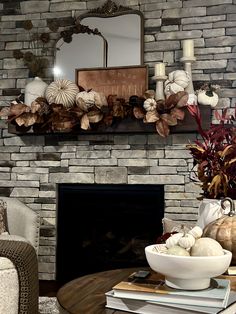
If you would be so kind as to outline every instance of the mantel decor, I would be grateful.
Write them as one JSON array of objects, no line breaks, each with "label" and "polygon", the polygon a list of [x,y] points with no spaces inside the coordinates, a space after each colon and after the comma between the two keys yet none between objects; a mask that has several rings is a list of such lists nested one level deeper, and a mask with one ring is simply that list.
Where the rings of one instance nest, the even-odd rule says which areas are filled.
[{"label": "mantel decor", "polygon": [[[191,73],[184,70],[176,70],[165,76],[165,66],[162,62],[155,66],[156,91],[148,89],[148,66],[134,66],[87,69],[76,69],[76,83],[65,79],[59,79],[51,83],[46,89],[44,95],[33,100],[30,105],[19,99],[11,102],[10,107],[4,108],[0,111],[0,116],[7,116],[9,125],[15,125],[15,130],[8,130],[12,132],[26,132],[31,131],[35,133],[68,132],[82,131],[91,132],[106,132],[110,130],[125,133],[132,129],[133,132],[140,132],[156,131],[161,137],[168,137],[172,128],[179,131],[179,125],[182,125],[181,131],[196,131],[197,122],[193,125],[194,120],[189,113],[186,120],[187,106],[194,105],[199,109],[196,96],[192,87]],[[188,57],[189,49],[193,56],[193,40],[188,40],[184,47],[184,58]],[[203,107],[205,120],[208,127],[211,119],[211,112],[204,103]],[[129,129],[128,124],[138,120],[139,127]],[[124,127],[120,128],[120,122],[125,122]]]},{"label": "mantel decor", "polygon": [[[25,104],[23,100],[17,99],[0,111],[0,116],[8,116],[9,132],[23,134],[27,132],[43,134],[44,133],[64,132],[127,133],[131,132],[142,133],[156,132],[163,137],[167,137],[171,132],[191,132],[197,130],[197,125],[186,108],[190,97],[179,84],[186,86],[186,72],[179,70],[169,73],[169,83],[172,87],[167,89],[166,96],[161,92],[162,97],[158,97],[155,91],[147,89],[147,66],[133,66],[131,67],[119,67],[95,69],[77,69],[76,74],[77,85],[69,80],[56,80],[47,87],[44,96],[35,98],[30,105]],[[209,126],[211,118],[210,106],[200,106],[204,120],[204,128]],[[173,90],[173,84],[177,85],[179,89]]]}]

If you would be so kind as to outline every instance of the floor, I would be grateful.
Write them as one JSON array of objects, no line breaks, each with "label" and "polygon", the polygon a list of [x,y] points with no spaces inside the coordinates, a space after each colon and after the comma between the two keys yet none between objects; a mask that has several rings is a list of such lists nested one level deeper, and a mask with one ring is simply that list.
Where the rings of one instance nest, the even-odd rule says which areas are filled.
[{"label": "floor", "polygon": [[63,284],[58,282],[59,281],[49,280],[51,281],[45,280],[40,280],[39,283],[39,295],[41,296],[45,296],[52,297],[56,296],[57,292]]}]

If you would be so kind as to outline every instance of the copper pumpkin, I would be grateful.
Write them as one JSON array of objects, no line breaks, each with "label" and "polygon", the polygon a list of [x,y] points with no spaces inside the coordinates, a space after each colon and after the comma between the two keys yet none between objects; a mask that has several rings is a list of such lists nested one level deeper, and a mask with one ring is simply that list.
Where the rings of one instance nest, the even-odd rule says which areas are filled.
[{"label": "copper pumpkin", "polygon": [[231,198],[227,197],[222,200],[221,203],[222,208],[225,209],[225,205],[223,204],[227,201],[230,202],[230,211],[229,213],[224,215],[216,220],[210,223],[204,228],[203,233],[203,237],[209,237],[214,239],[220,243],[224,249],[228,250],[232,252],[232,258],[231,265],[236,265],[236,225],[235,204],[234,202]]}]

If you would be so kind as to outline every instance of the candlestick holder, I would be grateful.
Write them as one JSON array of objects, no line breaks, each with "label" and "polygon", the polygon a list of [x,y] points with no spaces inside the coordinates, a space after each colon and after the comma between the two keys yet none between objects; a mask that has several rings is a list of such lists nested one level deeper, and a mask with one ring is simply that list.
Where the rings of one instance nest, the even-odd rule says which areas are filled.
[{"label": "candlestick holder", "polygon": [[183,57],[179,60],[183,63],[184,63],[184,67],[185,71],[189,74],[191,80],[190,81],[188,85],[185,89],[185,91],[189,93],[190,94],[194,94],[194,91],[192,79],[192,63],[197,60],[196,59],[193,55],[192,57]]},{"label": "candlestick holder", "polygon": [[164,82],[167,78],[168,77],[164,75],[162,76],[153,76],[152,79],[156,81],[156,86],[155,99],[158,100],[165,99],[164,90]]},{"label": "candlestick holder", "polygon": [[190,78],[190,81],[188,85],[185,89],[185,91],[189,94],[188,103],[189,104],[193,104],[197,102],[197,97],[195,94],[192,79],[192,63],[197,59],[193,56],[189,57],[183,57],[179,60],[183,63],[184,63],[184,67],[185,71],[189,74]]}]

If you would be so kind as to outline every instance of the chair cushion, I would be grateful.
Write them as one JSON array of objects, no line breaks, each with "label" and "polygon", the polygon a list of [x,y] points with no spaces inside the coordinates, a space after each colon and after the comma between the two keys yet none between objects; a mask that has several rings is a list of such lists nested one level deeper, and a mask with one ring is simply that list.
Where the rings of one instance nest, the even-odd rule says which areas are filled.
[{"label": "chair cushion", "polygon": [[0,200],[0,234],[1,234],[7,231],[8,230],[7,227],[7,207],[6,202],[1,199]]},{"label": "chair cushion", "polygon": [[12,264],[11,260],[5,257],[0,257],[0,272],[1,272],[7,269],[15,269],[15,267],[13,263]]},{"label": "chair cushion", "polygon": [[6,232],[5,232],[1,234],[0,235],[0,240],[6,240],[21,241],[26,242],[30,244],[30,240],[29,242],[26,238],[16,235],[11,235]]}]

